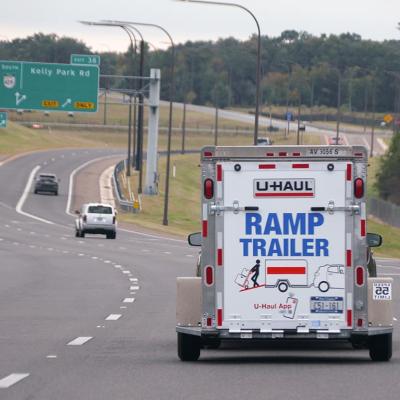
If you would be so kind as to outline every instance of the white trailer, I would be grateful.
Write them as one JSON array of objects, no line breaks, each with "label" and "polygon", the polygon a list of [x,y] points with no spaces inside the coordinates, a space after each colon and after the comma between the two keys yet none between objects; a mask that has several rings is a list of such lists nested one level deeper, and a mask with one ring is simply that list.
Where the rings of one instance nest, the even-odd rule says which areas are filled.
[{"label": "white trailer", "polygon": [[[202,233],[189,237],[192,243],[201,236],[201,278],[178,279],[177,319],[178,353],[181,360],[197,360],[203,345],[217,345],[222,341],[261,340],[326,339],[351,341],[355,346],[369,348],[372,360],[390,360],[392,352],[392,278],[369,278],[367,268],[366,196],[367,150],[362,146],[251,146],[246,147],[204,147],[201,153],[202,175]],[[381,285],[388,287],[383,298]],[[201,297],[186,294],[201,292]]]}]

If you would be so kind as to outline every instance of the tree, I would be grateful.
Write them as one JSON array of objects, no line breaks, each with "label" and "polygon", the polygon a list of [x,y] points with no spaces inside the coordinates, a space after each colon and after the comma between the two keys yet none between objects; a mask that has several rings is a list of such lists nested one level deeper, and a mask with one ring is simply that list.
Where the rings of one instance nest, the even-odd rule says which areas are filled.
[{"label": "tree", "polygon": [[384,199],[400,205],[400,173],[399,175],[400,167],[400,134],[396,134],[392,139],[388,152],[383,158],[381,164],[381,169],[377,177],[377,181],[376,185],[380,195]]}]

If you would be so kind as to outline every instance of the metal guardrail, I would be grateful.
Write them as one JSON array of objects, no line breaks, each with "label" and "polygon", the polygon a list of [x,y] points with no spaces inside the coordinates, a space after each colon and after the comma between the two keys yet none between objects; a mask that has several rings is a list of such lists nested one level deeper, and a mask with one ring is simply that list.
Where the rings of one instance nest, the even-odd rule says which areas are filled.
[{"label": "metal guardrail", "polygon": [[138,213],[139,209],[134,207],[133,201],[127,200],[124,196],[123,192],[121,189],[121,184],[119,181],[119,174],[125,170],[125,164],[126,160],[122,160],[116,164],[112,178],[113,180],[113,186],[115,194],[116,199],[115,199],[119,206],[119,208],[125,211],[134,213]]},{"label": "metal guardrail", "polygon": [[367,210],[368,208],[368,213],[374,216],[384,222],[392,226],[400,228],[400,206],[397,205],[379,198],[375,198],[371,197],[373,198],[369,198],[368,205]]}]

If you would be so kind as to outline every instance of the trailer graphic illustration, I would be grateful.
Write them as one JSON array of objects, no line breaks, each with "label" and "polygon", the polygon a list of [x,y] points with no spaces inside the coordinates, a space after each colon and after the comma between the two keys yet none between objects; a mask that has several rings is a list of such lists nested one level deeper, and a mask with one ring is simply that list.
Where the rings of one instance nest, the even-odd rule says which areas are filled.
[{"label": "trailer graphic illustration", "polygon": [[278,260],[265,260],[266,281],[265,288],[277,288],[282,293],[287,291],[289,287],[296,288],[305,288],[310,287],[308,280],[308,264],[306,260],[292,260],[294,259]]}]

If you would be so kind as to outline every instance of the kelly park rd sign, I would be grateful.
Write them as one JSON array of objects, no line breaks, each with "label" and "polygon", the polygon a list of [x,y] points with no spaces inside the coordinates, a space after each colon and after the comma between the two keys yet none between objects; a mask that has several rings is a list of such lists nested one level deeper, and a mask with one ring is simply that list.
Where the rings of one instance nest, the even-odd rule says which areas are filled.
[{"label": "kelly park rd sign", "polygon": [[90,65],[95,65],[99,66],[100,64],[100,56],[98,55],[91,55],[75,54],[71,54],[70,58],[70,62],[71,64]]},{"label": "kelly park rd sign", "polygon": [[0,128],[5,128],[7,127],[7,123],[8,117],[7,112],[0,112]]},{"label": "kelly park rd sign", "polygon": [[78,65],[7,61],[0,61],[0,109],[17,109],[77,112],[96,112],[99,82],[99,67],[92,65]]}]

